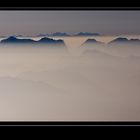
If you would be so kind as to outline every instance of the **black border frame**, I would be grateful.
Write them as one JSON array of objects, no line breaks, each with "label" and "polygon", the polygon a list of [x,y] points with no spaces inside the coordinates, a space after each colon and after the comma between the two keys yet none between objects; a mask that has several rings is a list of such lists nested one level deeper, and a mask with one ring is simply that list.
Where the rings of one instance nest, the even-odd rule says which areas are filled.
[{"label": "black border frame", "polygon": [[0,7],[0,11],[3,10],[67,10],[65,11],[70,10],[140,10],[140,7]]},{"label": "black border frame", "polygon": [[[0,121],[0,126],[140,126],[140,121]],[[131,10],[136,11],[140,11],[140,7],[0,7],[0,11],[14,10],[20,10],[22,11],[27,10],[31,11],[38,10],[62,10],[66,11],[73,10],[102,10],[115,11],[122,10],[129,11]]]},{"label": "black border frame", "polygon": [[0,126],[111,126],[109,127],[114,126],[140,126],[140,121],[0,121]]}]

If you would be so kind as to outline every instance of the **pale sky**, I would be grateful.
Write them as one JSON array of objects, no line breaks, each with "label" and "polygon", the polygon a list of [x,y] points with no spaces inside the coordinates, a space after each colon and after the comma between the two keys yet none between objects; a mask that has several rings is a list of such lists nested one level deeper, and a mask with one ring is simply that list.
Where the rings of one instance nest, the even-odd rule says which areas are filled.
[{"label": "pale sky", "polygon": [[0,36],[7,35],[20,35],[36,35],[42,33],[67,32],[65,33],[74,34],[78,32],[96,32],[101,34],[110,35],[132,34],[140,34],[139,26],[140,24],[140,11],[0,11]]}]

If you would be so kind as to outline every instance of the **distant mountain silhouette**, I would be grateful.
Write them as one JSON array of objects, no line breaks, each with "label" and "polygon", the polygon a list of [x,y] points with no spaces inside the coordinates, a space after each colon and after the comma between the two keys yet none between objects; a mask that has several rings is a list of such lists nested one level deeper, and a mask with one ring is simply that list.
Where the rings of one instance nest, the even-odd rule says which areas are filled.
[{"label": "distant mountain silhouette", "polygon": [[66,33],[57,32],[55,33],[49,35],[51,36],[70,36],[70,35]]},{"label": "distant mountain silhouette", "polygon": [[95,33],[85,32],[81,32],[77,34],[74,35],[77,36],[100,36],[100,34],[99,33]]},{"label": "distant mountain silhouette", "polygon": [[83,47],[89,47],[96,46],[101,45],[99,46],[104,45],[104,43],[96,40],[94,39],[88,39],[80,46]]},{"label": "distant mountain silhouette", "polygon": [[37,43],[41,43],[54,44],[61,44],[59,45],[63,44],[64,46],[64,41],[60,39],[59,40],[55,40],[50,38],[44,37],[45,38],[41,38],[41,39],[37,41]]},{"label": "distant mountain silhouette", "polygon": [[61,37],[70,36],[70,35],[66,33],[56,32],[57,33],[47,34],[43,34],[41,33],[36,36],[39,37],[50,37],[48,36],[53,37]]},{"label": "distant mountain silhouette", "polygon": [[36,36],[39,37],[49,36],[49,34],[43,34],[41,33]]},{"label": "distant mountain silhouette", "polygon": [[129,39],[122,37],[118,37],[120,38],[117,38],[109,42],[108,44],[118,44],[116,43],[120,44],[121,43],[128,44],[132,45],[130,44],[140,44],[140,40],[138,39]]},{"label": "distant mountain silhouette", "polygon": [[11,36],[6,39],[1,40],[1,43],[34,43],[37,42],[31,39],[19,39],[13,36]]},{"label": "distant mountain silhouette", "polygon": [[129,42],[134,43],[140,43],[140,40],[138,39],[130,39]]},{"label": "distant mountain silhouette", "polygon": [[109,42],[109,44],[116,43],[128,43],[129,40],[128,39],[123,37],[118,37],[120,38],[117,38]]},{"label": "distant mountain silhouette", "polygon": [[103,44],[103,43],[94,39],[88,39],[83,43],[92,43],[99,44]]},{"label": "distant mountain silhouette", "polygon": [[81,47],[86,49],[90,48],[94,48],[98,46],[99,48],[99,46],[103,46],[105,44],[102,42],[98,41],[95,39],[87,39],[81,46]]},{"label": "distant mountain silhouette", "polygon": [[12,43],[10,44],[14,43],[18,43],[22,44],[27,43],[31,43],[36,44],[40,43],[43,44],[41,43],[46,44],[50,44],[53,45],[51,44],[58,45],[63,45],[64,46],[65,45],[63,40],[58,39],[60,40],[56,40],[49,38],[45,37],[40,39],[41,40],[36,41],[31,39],[19,39],[13,36],[11,36],[6,39],[1,40],[1,43]]},{"label": "distant mountain silhouette", "polygon": [[18,34],[20,35],[16,35],[13,37],[23,37],[25,36]]}]

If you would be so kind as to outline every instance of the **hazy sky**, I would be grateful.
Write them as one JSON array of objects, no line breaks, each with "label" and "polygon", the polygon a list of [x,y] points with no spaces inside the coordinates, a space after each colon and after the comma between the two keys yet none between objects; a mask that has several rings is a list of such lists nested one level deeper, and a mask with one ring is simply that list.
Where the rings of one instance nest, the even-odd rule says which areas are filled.
[{"label": "hazy sky", "polygon": [[140,34],[139,26],[140,24],[140,11],[0,11],[0,35],[10,35],[14,34],[29,35],[34,35],[42,33],[64,32],[70,33],[71,34],[79,32],[97,32],[101,34],[113,35],[130,34]]}]

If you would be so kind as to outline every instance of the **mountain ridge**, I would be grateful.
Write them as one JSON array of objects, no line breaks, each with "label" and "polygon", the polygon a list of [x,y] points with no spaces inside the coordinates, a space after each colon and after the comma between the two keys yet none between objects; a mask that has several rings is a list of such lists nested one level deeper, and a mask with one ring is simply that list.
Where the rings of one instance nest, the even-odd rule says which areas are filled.
[{"label": "mountain ridge", "polygon": [[27,43],[31,43],[35,44],[39,43],[50,44],[61,44],[62,45],[63,44],[64,46],[64,41],[60,39],[57,40],[46,37],[41,38],[40,40],[36,41],[32,39],[20,39],[14,36],[11,36],[7,38],[2,40],[1,41],[0,43],[5,43],[3,44],[8,43],[15,43],[13,44],[18,43],[24,44]]},{"label": "mountain ridge", "polygon": [[74,35],[75,36],[100,36],[100,34],[98,33],[85,32],[80,32]]},{"label": "mountain ridge", "polygon": [[140,40],[138,39],[132,39],[134,38],[129,39],[125,37],[120,37],[116,38],[109,42],[108,44],[121,43],[140,43]]}]

